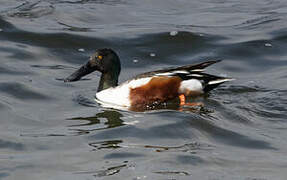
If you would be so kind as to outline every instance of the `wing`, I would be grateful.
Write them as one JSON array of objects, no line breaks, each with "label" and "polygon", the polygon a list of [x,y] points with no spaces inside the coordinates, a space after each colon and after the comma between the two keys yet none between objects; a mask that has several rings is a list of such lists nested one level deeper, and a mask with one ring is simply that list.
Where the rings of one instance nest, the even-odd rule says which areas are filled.
[{"label": "wing", "polygon": [[224,82],[234,80],[230,78],[229,78],[212,75],[203,72],[205,68],[213,64],[222,61],[220,60],[215,60],[211,61],[207,61],[202,63],[190,65],[181,66],[176,68],[170,68],[161,70],[153,71],[137,75],[135,79],[147,77],[158,76],[177,76],[181,78],[183,80],[196,79],[201,81],[204,87],[204,91],[207,92],[213,89]]},{"label": "wing", "polygon": [[222,61],[220,60],[216,60],[212,61],[207,61],[202,63],[189,65],[182,66],[174,68],[170,68],[159,70],[148,72],[141,74],[140,74],[135,77],[136,79],[139,78],[155,76],[178,76],[184,79],[192,79],[187,77],[192,77],[191,75],[197,76],[195,75],[203,71],[204,71],[205,68],[213,64]]}]

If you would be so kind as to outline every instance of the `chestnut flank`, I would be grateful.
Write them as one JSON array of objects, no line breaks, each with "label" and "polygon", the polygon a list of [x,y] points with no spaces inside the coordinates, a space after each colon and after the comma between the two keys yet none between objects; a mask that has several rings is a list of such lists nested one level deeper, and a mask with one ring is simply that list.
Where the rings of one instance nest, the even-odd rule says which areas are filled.
[{"label": "chestnut flank", "polygon": [[130,95],[129,95],[131,103],[131,106],[143,106],[151,104],[155,102],[163,102],[174,98],[178,96],[178,91],[182,80],[178,77],[153,77],[148,83],[142,86],[130,89]]}]

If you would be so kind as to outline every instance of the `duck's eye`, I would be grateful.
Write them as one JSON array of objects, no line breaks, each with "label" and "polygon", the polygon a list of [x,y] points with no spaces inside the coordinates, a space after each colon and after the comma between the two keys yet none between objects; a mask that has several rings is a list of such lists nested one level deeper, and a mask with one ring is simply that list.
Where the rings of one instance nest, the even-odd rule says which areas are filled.
[{"label": "duck's eye", "polygon": [[104,59],[103,58],[103,56],[99,55],[96,57],[100,60]]}]

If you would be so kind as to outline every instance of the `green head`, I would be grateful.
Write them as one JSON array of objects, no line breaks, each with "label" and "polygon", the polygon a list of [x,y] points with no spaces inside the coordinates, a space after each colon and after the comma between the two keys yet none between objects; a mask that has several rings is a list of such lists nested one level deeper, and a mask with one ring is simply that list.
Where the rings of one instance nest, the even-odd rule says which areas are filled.
[{"label": "green head", "polygon": [[82,77],[95,71],[98,71],[102,73],[98,90],[99,91],[112,87],[117,86],[118,84],[118,79],[121,69],[120,59],[119,58],[117,54],[111,49],[103,48],[105,49],[99,49],[90,57],[89,61],[68,77],[65,80],[65,82],[70,82],[79,80]]}]

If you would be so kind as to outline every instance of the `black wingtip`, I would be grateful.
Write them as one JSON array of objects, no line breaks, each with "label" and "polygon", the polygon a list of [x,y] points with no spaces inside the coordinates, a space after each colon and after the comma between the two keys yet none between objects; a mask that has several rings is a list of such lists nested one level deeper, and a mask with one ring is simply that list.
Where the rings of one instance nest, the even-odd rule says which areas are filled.
[{"label": "black wingtip", "polygon": [[206,61],[201,63],[195,64],[184,66],[177,68],[175,69],[185,69],[189,71],[196,70],[202,70],[211,65],[219,62],[223,60],[208,60],[210,61]]},{"label": "black wingtip", "polygon": [[200,63],[196,66],[201,67],[201,69],[203,69],[211,65],[222,61],[223,60],[209,60],[211,61],[206,61],[202,63]]}]

